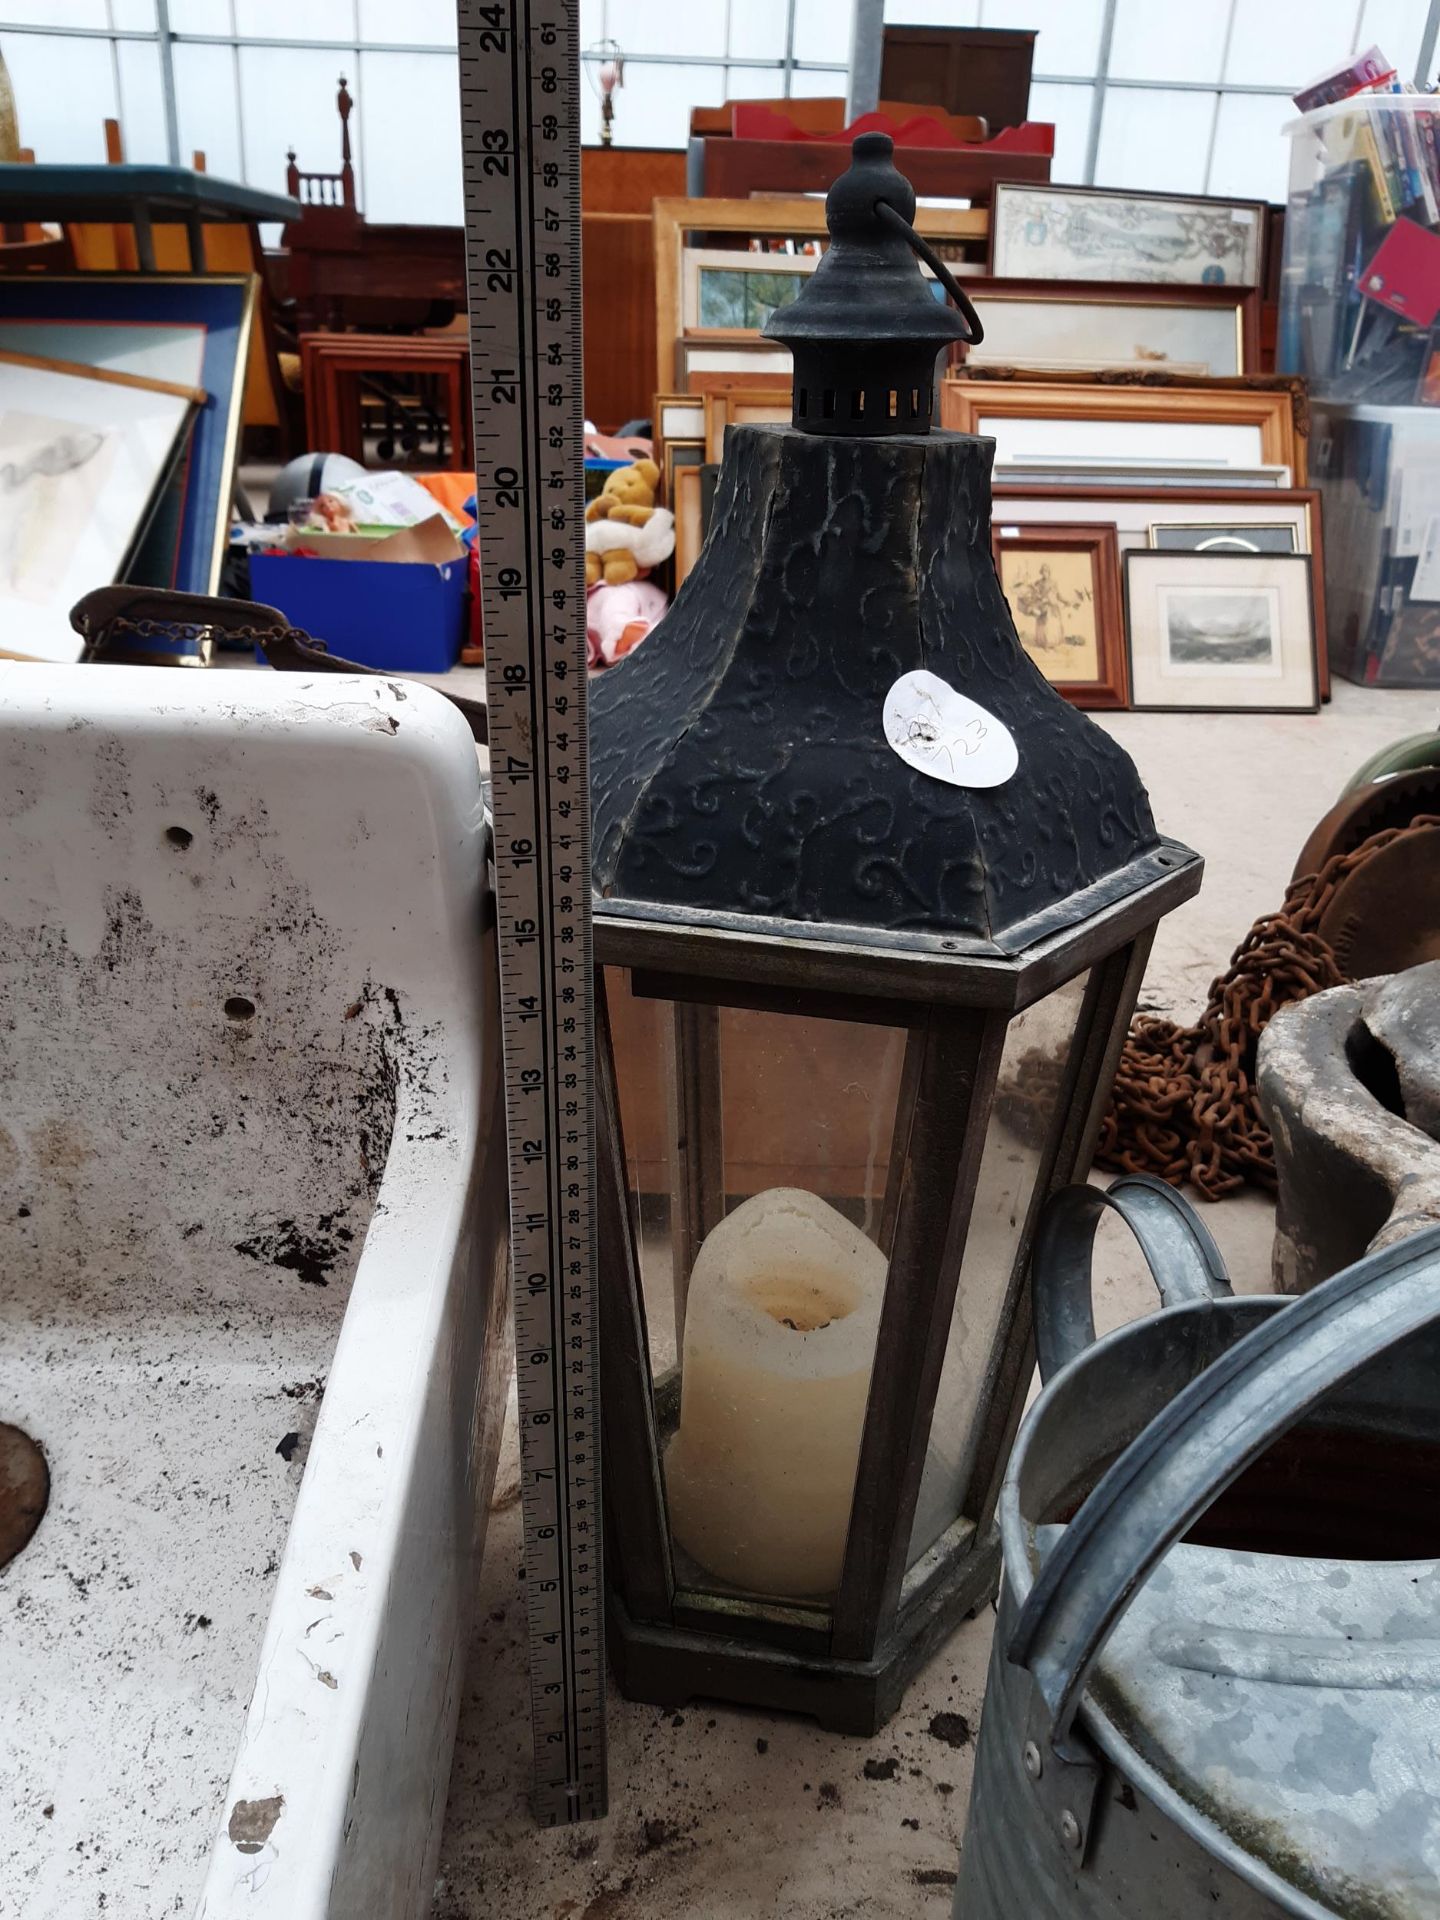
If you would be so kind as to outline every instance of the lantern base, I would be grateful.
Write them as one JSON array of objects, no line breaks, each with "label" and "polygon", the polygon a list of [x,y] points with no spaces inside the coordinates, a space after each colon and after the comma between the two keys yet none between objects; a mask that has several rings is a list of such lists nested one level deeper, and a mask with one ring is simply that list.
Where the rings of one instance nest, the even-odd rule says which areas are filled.
[{"label": "lantern base", "polygon": [[608,1596],[608,1646],[615,1682],[625,1698],[677,1711],[696,1697],[812,1716],[829,1733],[869,1737],[892,1719],[912,1678],[966,1618],[972,1617],[997,1591],[1000,1561],[998,1537],[992,1529],[980,1543],[971,1539],[909,1609],[904,1608],[872,1659],[860,1661],[794,1652],[742,1636],[744,1613],[737,1607],[735,1635],[633,1619],[613,1589]]}]

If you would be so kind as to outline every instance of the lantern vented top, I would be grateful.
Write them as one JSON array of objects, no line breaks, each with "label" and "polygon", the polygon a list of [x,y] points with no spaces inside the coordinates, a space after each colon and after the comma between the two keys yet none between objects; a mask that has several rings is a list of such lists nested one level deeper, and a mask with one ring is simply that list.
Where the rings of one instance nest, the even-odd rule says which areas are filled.
[{"label": "lantern vented top", "polygon": [[[955,339],[977,343],[984,333],[972,306],[937,255],[912,229],[917,200],[909,183],[893,164],[893,142],[887,134],[866,132],[853,141],[851,166],[833,183],[826,200],[829,248],[796,300],[774,312],[763,333],[788,345],[794,357],[792,424],[807,433],[864,436],[927,433],[932,423],[936,356]],[[930,266],[937,279],[929,281],[921,272],[916,255]],[[948,307],[936,296],[942,288],[957,304]]]}]

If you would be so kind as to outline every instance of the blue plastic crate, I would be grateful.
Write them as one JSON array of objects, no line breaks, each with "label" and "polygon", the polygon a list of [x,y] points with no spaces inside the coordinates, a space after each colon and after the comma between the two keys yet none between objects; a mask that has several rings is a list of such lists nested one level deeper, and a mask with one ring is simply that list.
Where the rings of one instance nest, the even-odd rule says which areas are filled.
[{"label": "blue plastic crate", "polygon": [[444,672],[456,664],[466,631],[468,562],[463,558],[441,564],[346,560],[303,555],[255,553],[250,562],[252,599],[278,609],[292,625],[325,642],[331,652],[364,665],[390,671]]}]

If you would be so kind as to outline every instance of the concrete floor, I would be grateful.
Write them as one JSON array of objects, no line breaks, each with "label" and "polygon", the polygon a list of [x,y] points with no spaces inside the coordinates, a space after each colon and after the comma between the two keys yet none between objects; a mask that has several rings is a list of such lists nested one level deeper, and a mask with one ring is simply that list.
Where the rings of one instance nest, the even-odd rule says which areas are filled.
[{"label": "concrete floor", "polygon": [[[527,1810],[530,1734],[519,1564],[520,1514],[513,1422],[502,1459],[472,1642],[434,1920],[471,1920],[501,1912],[520,1920],[733,1920],[949,1915],[992,1629],[989,1611],[962,1627],[912,1688],[900,1715],[873,1741],[829,1737],[807,1722],[695,1703],[675,1717],[612,1697],[609,1717],[611,1814],[606,1822],[563,1831],[537,1832]],[[1316,716],[1114,715],[1100,721],[1138,761],[1162,828],[1205,854],[1208,871],[1202,893],[1161,927],[1142,998],[1150,1010],[1191,1015],[1255,917],[1279,904],[1300,844],[1357,764],[1391,740],[1438,724],[1440,700],[1428,693],[1368,691],[1338,683],[1333,704]],[[1273,1208],[1264,1196],[1247,1191],[1205,1211],[1239,1287],[1266,1289]],[[1102,1330],[1149,1310],[1153,1297],[1119,1230],[1101,1229],[1099,1322]]]}]

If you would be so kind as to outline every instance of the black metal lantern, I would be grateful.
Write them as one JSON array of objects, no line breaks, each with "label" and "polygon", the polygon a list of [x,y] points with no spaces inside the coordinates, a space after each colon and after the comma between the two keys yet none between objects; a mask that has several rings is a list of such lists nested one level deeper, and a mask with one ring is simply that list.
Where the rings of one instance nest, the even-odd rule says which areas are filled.
[{"label": "black metal lantern", "polygon": [[1032,1220],[1049,1191],[1083,1174],[1157,920],[1199,887],[1199,857],[1158,835],[1136,769],[1115,742],[1052,690],[1021,650],[989,557],[990,441],[929,431],[935,355],[966,323],[935,299],[914,258],[913,197],[883,136],[865,135],[828,200],[832,245],[801,296],[769,324],[796,355],[793,425],[732,428],[705,549],[655,637],[592,686],[591,721],[596,956],[602,982],[598,1129],[610,1646],[623,1692],[670,1706],[694,1694],[810,1712],[835,1730],[870,1732],[894,1711],[909,1675],[996,1583],[994,1502],[1032,1362],[1022,1274]]}]

